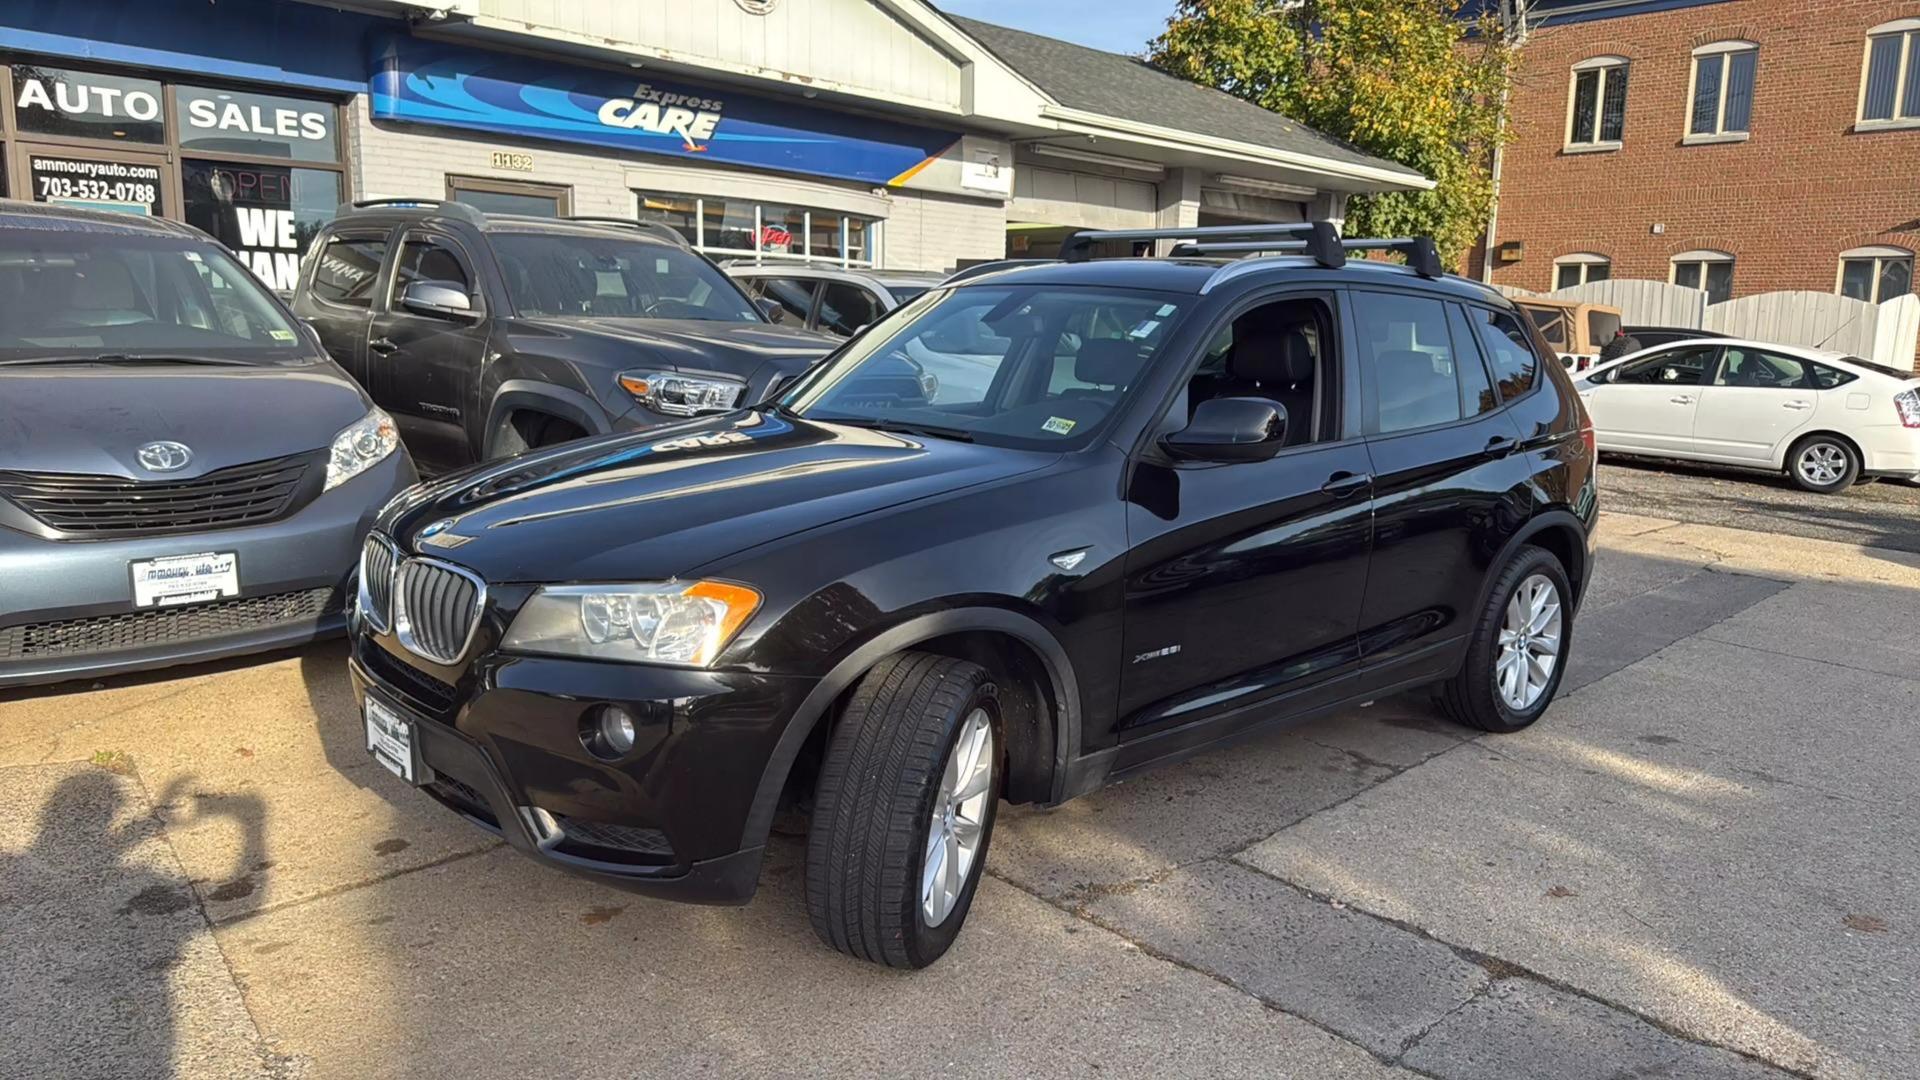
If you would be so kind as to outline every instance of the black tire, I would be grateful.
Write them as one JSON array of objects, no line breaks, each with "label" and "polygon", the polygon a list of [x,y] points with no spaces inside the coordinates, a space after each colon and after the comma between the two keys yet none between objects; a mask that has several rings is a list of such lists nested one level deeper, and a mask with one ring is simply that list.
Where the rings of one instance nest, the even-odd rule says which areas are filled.
[{"label": "black tire", "polygon": [[[1496,576],[1488,601],[1475,620],[1471,643],[1461,670],[1440,687],[1439,700],[1445,712],[1456,722],[1488,732],[1511,733],[1529,726],[1543,714],[1556,694],[1565,672],[1573,638],[1574,621],[1573,592],[1563,567],[1555,556],[1540,547],[1526,546]],[[1506,608],[1521,584],[1538,574],[1553,584],[1561,609],[1562,626],[1557,657],[1548,680],[1537,699],[1524,710],[1516,710],[1503,698],[1495,682],[1494,665]]]},{"label": "black tire", "polygon": [[[964,660],[908,651],[884,660],[862,678],[837,723],[820,769],[806,855],[806,895],[810,922],[824,943],[853,956],[898,968],[921,968],[937,960],[953,942],[963,924],[983,870],[1005,771],[995,687],[986,669]],[[920,884],[942,775],[970,714],[983,707],[992,726],[994,755],[979,847],[951,910],[937,926],[928,926],[922,909]]]},{"label": "black tire", "polygon": [[[1847,440],[1830,434],[1816,433],[1798,440],[1787,452],[1785,463],[1788,475],[1797,486],[1807,491],[1822,494],[1834,494],[1848,489],[1860,478],[1861,462],[1859,453]],[[1823,454],[1829,462],[1837,458],[1840,463],[1837,478],[1823,483],[1807,474],[1808,464],[1804,459],[1810,452]]]}]

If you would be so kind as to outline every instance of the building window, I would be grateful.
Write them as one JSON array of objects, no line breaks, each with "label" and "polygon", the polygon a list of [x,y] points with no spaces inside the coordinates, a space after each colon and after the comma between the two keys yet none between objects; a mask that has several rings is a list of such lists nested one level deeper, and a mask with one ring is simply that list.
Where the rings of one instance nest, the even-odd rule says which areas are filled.
[{"label": "building window", "polygon": [[447,196],[449,200],[473,206],[484,213],[554,218],[565,216],[571,212],[571,189],[565,186],[449,175],[447,179]]},{"label": "building window", "polygon": [[1841,254],[1837,291],[1843,296],[1875,303],[1881,303],[1912,291],[1913,253],[1904,249],[1887,246],[1854,248]]},{"label": "building window", "polygon": [[1573,68],[1569,108],[1568,147],[1583,149],[1612,149],[1618,147],[1623,137],[1628,77],[1628,61],[1621,57],[1600,57],[1581,62]]},{"label": "building window", "polygon": [[1859,117],[1863,126],[1903,126],[1920,124],[1920,54],[1920,19],[1905,19],[1880,25],[1869,31],[1864,54]]},{"label": "building window", "polygon": [[738,258],[760,263],[815,263],[871,267],[880,265],[883,220],[836,211],[723,198],[689,197],[636,192],[638,219],[663,223],[679,231],[697,250],[718,258]]},{"label": "building window", "polygon": [[1689,139],[1709,139],[1717,136],[1744,135],[1749,132],[1757,58],[1757,45],[1744,41],[1730,41],[1711,44],[1694,50],[1690,117],[1687,132]]},{"label": "building window", "polygon": [[1591,253],[1575,253],[1555,259],[1553,288],[1558,289],[1576,286],[1591,282],[1608,280],[1610,276],[1610,261],[1607,257]]},{"label": "building window", "polygon": [[1731,298],[1735,257],[1726,252],[1703,250],[1683,253],[1673,257],[1671,282],[1680,286],[1706,290],[1709,304],[1721,303]]}]

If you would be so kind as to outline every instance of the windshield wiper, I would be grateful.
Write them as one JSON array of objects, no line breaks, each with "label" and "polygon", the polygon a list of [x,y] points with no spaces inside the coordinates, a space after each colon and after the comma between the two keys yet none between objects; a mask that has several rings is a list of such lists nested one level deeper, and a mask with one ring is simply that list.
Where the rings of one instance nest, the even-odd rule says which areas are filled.
[{"label": "windshield wiper", "polygon": [[974,441],[973,433],[965,429],[906,420],[898,420],[876,417],[823,417],[816,418],[827,422],[887,432],[919,435],[969,443]]},{"label": "windshield wiper", "polygon": [[193,355],[110,353],[106,354],[60,356],[54,355],[7,359],[0,359],[0,366],[16,366],[88,364],[171,363],[220,366],[254,366],[254,361]]}]

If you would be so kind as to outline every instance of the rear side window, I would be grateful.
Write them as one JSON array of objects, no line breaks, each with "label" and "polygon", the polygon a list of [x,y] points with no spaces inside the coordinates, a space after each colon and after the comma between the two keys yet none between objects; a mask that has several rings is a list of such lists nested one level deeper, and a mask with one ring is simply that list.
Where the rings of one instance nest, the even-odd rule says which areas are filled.
[{"label": "rear side window", "polygon": [[[1377,406],[1376,433],[1385,434],[1422,428],[1458,420],[1463,416],[1459,357],[1448,327],[1447,304],[1437,300],[1392,293],[1358,292],[1354,293],[1361,361],[1370,368]],[[1478,356],[1471,356],[1472,364],[1479,365]]]},{"label": "rear side window", "polygon": [[1474,324],[1502,401],[1512,401],[1532,389],[1538,377],[1539,358],[1534,351],[1525,328],[1509,313],[1480,308],[1468,308],[1468,317]]},{"label": "rear side window", "polygon": [[843,336],[850,336],[859,329],[877,320],[882,313],[875,296],[864,288],[847,283],[830,281],[824,285],[819,308],[819,328]]},{"label": "rear side window", "polygon": [[1728,347],[1714,382],[1715,386],[1775,389],[1813,389],[1808,370],[1810,365],[1800,359],[1773,352],[1744,347]]},{"label": "rear side window", "polygon": [[1816,363],[1809,363],[1808,366],[1814,387],[1822,390],[1835,388],[1855,380],[1859,377],[1853,373]]},{"label": "rear side window", "polygon": [[355,237],[337,236],[328,240],[320,251],[312,279],[311,292],[315,297],[334,304],[363,307],[370,306],[372,291],[389,246],[385,237]]}]

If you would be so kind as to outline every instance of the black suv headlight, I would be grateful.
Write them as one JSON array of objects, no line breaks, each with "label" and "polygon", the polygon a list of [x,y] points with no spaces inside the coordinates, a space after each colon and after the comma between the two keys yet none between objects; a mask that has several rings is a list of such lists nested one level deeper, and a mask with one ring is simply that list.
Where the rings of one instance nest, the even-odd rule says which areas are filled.
[{"label": "black suv headlight", "polygon": [[620,386],[641,403],[663,414],[681,416],[726,412],[737,407],[746,390],[746,384],[742,381],[719,376],[656,371],[630,371],[617,376]]},{"label": "black suv headlight", "polygon": [[736,583],[704,581],[682,582],[548,586],[539,589],[514,618],[500,646],[504,650],[704,668],[721,653],[757,609],[762,598],[756,590]]}]

